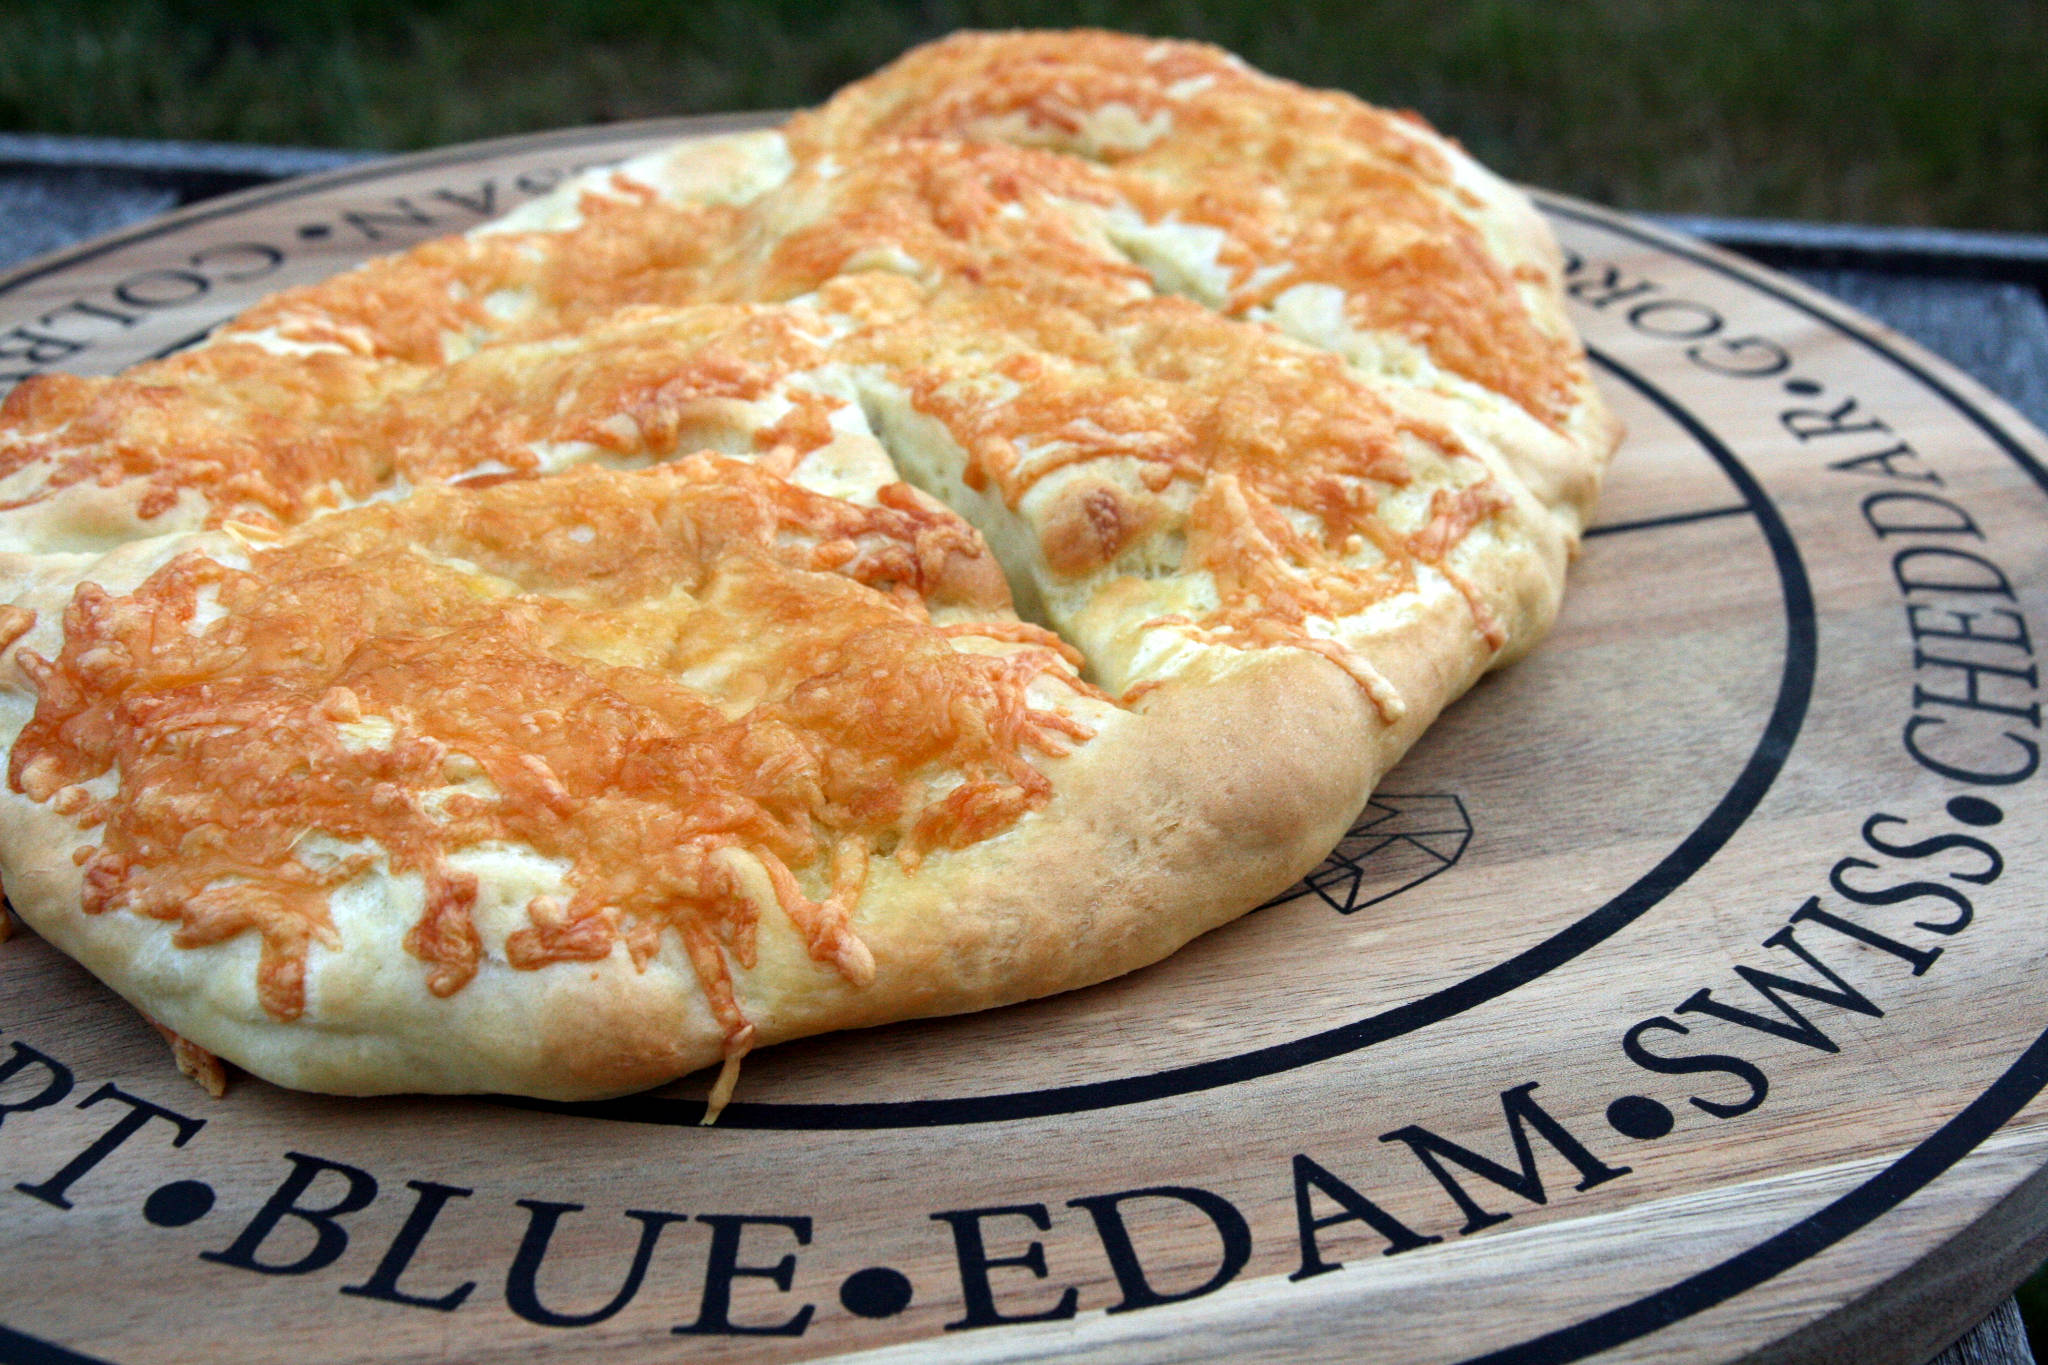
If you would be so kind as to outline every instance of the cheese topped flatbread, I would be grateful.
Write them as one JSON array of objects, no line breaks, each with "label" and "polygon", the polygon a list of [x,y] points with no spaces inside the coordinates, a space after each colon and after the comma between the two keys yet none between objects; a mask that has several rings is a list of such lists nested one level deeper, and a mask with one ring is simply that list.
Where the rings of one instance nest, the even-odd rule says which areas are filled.
[{"label": "cheese topped flatbread", "polygon": [[181,1040],[284,1084],[345,1093],[493,1090],[564,1099],[617,1094],[724,1060],[721,1097],[751,1047],[829,1029],[992,1006],[1083,985],[1147,963],[1286,887],[1334,843],[1375,783],[1449,700],[1545,630],[1616,435],[1561,312],[1556,249],[1526,201],[1413,119],[1264,77],[1215,49],[1102,34],[964,35],[916,52],[779,131],[699,141],[587,176],[493,224],[264,301],[191,351],[108,378],[28,381],[0,409],[0,733],[11,746],[0,833],[7,894],[27,920]]}]

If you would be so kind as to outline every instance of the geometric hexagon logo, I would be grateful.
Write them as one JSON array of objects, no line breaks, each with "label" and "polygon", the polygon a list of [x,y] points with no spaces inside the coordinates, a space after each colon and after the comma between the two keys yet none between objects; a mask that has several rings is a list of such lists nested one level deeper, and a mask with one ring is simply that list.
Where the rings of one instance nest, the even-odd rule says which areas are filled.
[{"label": "geometric hexagon logo", "polygon": [[1277,901],[1289,900],[1311,891],[1339,913],[1347,915],[1389,899],[1430,880],[1458,862],[1470,840],[1473,825],[1461,799],[1457,795],[1375,793],[1354,825],[1322,864]]}]

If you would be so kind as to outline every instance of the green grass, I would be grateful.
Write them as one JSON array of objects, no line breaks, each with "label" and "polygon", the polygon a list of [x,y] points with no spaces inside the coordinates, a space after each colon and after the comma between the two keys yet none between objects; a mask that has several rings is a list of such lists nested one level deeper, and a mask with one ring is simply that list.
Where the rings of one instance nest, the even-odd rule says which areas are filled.
[{"label": "green grass", "polygon": [[917,41],[954,28],[1083,22],[1220,41],[1275,73],[1418,109],[1509,175],[1628,208],[2048,231],[2048,5],[2036,0],[1784,0],[1771,6],[1690,0],[1651,5],[1615,0],[1505,0],[1255,3],[1251,0],[925,0],[842,0],[834,5],[732,0],[306,0],[6,0],[0,50],[0,129],[404,149],[519,131],[684,112],[780,107],[812,102]]}]

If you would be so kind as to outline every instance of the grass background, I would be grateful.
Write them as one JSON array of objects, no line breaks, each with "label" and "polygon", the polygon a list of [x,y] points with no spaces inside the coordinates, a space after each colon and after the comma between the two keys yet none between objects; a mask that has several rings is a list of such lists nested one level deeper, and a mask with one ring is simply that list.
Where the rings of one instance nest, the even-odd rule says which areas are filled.
[{"label": "grass background", "polygon": [[1626,208],[2048,232],[2048,4],[2040,0],[1664,0],[1302,0],[836,0],[190,0],[0,0],[0,130],[407,149],[520,131],[675,113],[809,104],[918,41],[955,28],[1085,23],[1216,40],[1277,74],[1417,109],[1509,175]]},{"label": "grass background", "polygon": [[[1274,73],[1418,110],[1507,175],[1627,209],[2048,232],[2048,0],[1661,0],[1278,0],[836,0],[135,0],[0,0],[0,130],[404,150],[515,132],[679,113],[789,107],[814,102],[917,42],[957,28],[1089,24],[1220,42]],[[2048,1276],[2038,1275],[2020,1292],[2037,1352],[2048,1357]]]}]

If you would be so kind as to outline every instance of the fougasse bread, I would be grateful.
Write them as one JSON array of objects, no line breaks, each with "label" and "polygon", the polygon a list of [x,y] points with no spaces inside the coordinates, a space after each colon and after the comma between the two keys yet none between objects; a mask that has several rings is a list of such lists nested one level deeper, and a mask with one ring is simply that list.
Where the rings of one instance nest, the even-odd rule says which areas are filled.
[{"label": "fougasse bread", "polygon": [[919,50],[776,131],[697,140],[582,177],[493,224],[267,299],[189,351],[109,378],[30,379],[0,406],[0,729],[10,747],[0,857],[15,910],[173,1036],[188,1070],[218,1078],[217,1057],[284,1085],[349,1094],[492,1091],[564,1100],[622,1094],[722,1062],[715,1108],[751,1048],[827,1030],[999,1006],[1133,971],[1285,889],[1336,842],[1377,781],[1449,701],[1544,633],[1617,436],[1562,312],[1557,248],[1527,200],[1414,118],[1266,77],[1215,48],[1100,33],[964,34]]}]

